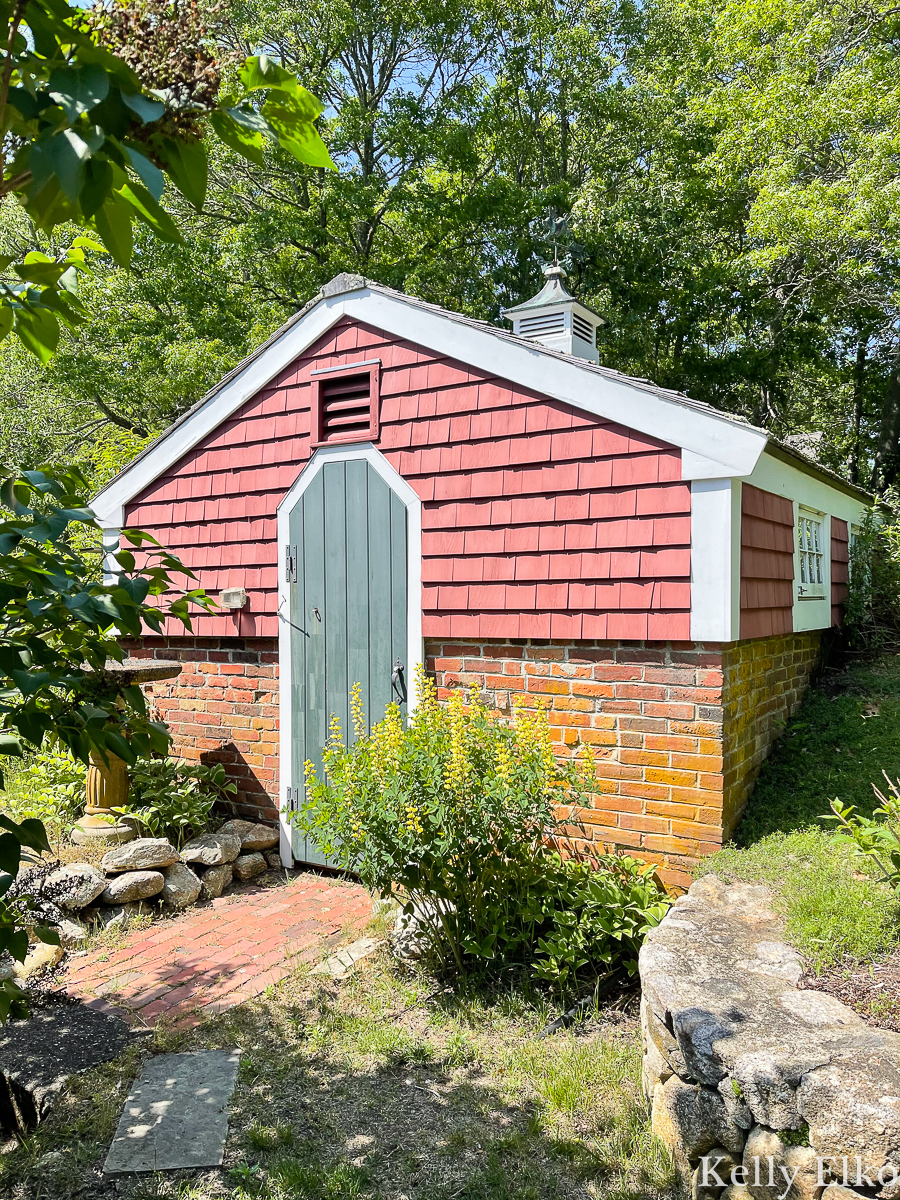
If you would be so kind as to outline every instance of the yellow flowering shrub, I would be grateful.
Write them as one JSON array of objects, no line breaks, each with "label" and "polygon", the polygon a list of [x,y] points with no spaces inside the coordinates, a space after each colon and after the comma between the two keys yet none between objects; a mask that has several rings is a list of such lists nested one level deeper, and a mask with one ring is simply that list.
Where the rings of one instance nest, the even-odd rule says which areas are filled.
[{"label": "yellow flowering shrub", "polygon": [[626,878],[643,887],[640,902],[662,895],[645,867],[607,855],[589,866],[564,860],[557,850],[561,822],[589,803],[594,781],[594,761],[588,748],[573,762],[555,758],[546,708],[515,705],[511,723],[495,719],[476,693],[453,692],[446,703],[439,703],[433,681],[420,669],[417,680],[419,702],[406,723],[395,703],[389,706],[383,719],[368,729],[357,684],[351,692],[351,736],[348,740],[334,718],[323,757],[324,779],[307,762],[305,807],[292,818],[334,864],[357,873],[369,889],[383,896],[395,894],[420,918],[438,966],[463,971],[489,964],[504,970],[524,965],[539,976],[558,982],[613,961],[616,936],[605,931],[596,946],[582,928],[576,931],[580,949],[569,962],[558,930],[560,910],[573,904],[575,879]]}]

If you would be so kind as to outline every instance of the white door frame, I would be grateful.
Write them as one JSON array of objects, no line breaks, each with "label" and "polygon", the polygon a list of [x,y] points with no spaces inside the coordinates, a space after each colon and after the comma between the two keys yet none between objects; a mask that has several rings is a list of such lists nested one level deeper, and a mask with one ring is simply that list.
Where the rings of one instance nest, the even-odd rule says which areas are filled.
[{"label": "white door frame", "polygon": [[286,819],[287,786],[303,788],[303,780],[291,779],[292,667],[290,609],[290,584],[286,577],[285,546],[290,543],[290,518],[294,508],[314,479],[328,463],[366,460],[405,506],[407,514],[407,617],[408,711],[412,711],[417,701],[416,670],[423,660],[421,584],[422,574],[421,527],[421,500],[410,485],[391,465],[372,443],[361,443],[356,445],[327,447],[316,450],[278,506],[277,512],[278,562],[278,612],[279,626],[278,649],[279,689],[279,802],[280,852],[284,865],[289,866],[294,863],[291,833],[292,827]]}]

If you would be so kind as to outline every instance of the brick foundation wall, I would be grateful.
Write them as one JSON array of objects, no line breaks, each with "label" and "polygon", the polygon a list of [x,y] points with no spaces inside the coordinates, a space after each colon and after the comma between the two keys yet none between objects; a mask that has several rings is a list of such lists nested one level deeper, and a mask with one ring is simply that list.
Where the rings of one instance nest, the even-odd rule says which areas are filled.
[{"label": "brick foundation wall", "polygon": [[504,717],[511,714],[512,694],[519,693],[527,703],[549,702],[549,720],[561,753],[577,753],[583,743],[595,751],[599,789],[594,809],[582,815],[588,844],[615,846],[658,864],[665,882],[686,887],[691,882],[690,866],[701,856],[721,846],[723,794],[722,655],[719,647],[625,643],[470,643],[443,641],[426,643],[427,667],[435,672],[441,696],[454,687],[477,684]]},{"label": "brick foundation wall", "polygon": [[173,737],[172,753],[180,758],[207,763],[221,762],[238,790],[233,806],[237,816],[274,823],[278,817],[278,648],[275,639],[188,638],[148,638],[124,644],[129,656],[182,662],[182,673],[176,678],[147,685],[146,691],[157,718],[166,722]]},{"label": "brick foundation wall", "polygon": [[734,643],[725,648],[723,654],[724,787],[723,828],[726,838],[732,833],[746,804],[760,767],[772,745],[799,704],[821,656],[821,631],[815,631]]},{"label": "brick foundation wall", "polygon": [[[667,883],[687,887],[696,859],[717,849],[733,831],[766,754],[800,700],[819,657],[821,634],[811,632],[708,647],[687,644],[426,641],[426,666],[434,672],[443,698],[453,688],[477,684],[502,716],[511,716],[513,694],[519,693],[527,704],[548,703],[550,725],[561,754],[576,754],[584,743],[594,748],[599,784],[594,807],[583,815],[586,844],[615,846],[658,864]],[[181,676],[147,686],[153,709],[172,731],[174,753],[191,761],[222,762],[238,789],[234,810],[251,819],[275,822],[278,814],[278,644],[272,639],[148,638],[125,645],[130,656],[182,662]]]},{"label": "brick foundation wall", "polygon": [[549,720],[561,754],[577,754],[582,743],[594,747],[599,785],[593,809],[582,815],[587,844],[617,847],[656,864],[668,885],[689,886],[696,859],[719,848],[733,830],[763,758],[802,695],[818,657],[819,635],[803,633],[723,646],[623,643],[472,643],[444,641],[426,643],[427,667],[435,672],[440,695],[446,696],[453,687],[477,685],[503,716],[510,716],[513,694],[523,695],[526,705],[549,701]]}]

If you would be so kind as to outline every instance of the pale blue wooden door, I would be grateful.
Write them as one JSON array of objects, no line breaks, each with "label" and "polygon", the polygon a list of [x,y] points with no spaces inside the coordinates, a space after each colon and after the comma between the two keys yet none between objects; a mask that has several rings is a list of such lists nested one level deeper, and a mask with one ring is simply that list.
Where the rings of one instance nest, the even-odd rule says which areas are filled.
[{"label": "pale blue wooden door", "polygon": [[[407,645],[407,520],[406,507],[367,460],[326,463],[313,479],[290,514],[291,549],[296,548],[296,580],[291,587],[292,707],[292,785],[303,804],[304,761],[311,759],[321,779],[322,755],[332,713],[338,717],[345,738],[353,738],[349,708],[349,689],[359,681],[368,724],[382,719],[387,703],[405,693]],[[293,854],[300,862],[327,863],[315,842],[293,829]],[[392,680],[397,662],[404,664],[402,680]]]}]

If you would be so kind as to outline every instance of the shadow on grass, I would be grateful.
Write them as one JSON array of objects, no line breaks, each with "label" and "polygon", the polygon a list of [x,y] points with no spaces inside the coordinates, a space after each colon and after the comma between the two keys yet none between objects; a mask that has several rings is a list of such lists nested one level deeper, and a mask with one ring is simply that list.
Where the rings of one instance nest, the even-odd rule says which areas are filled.
[{"label": "shadow on grass", "polygon": [[646,1105],[639,1091],[640,1050],[635,1020],[616,1017],[581,1037],[568,1034],[538,1042],[545,1014],[510,996],[506,1004],[469,997],[456,1011],[446,995],[435,1005],[427,981],[396,976],[385,962],[341,985],[294,976],[273,992],[181,1035],[156,1034],[156,1051],[241,1046],[242,1057],[223,1169],[109,1180],[102,1175],[102,1163],[130,1082],[140,1065],[133,1055],[81,1079],[28,1143],[0,1156],[0,1195],[29,1200],[50,1197],[205,1200],[226,1196],[271,1200],[412,1197],[421,1200],[556,1200],[602,1196],[614,1200],[648,1200],[673,1194],[674,1181],[669,1157],[649,1133]]},{"label": "shadow on grass", "polygon": [[818,685],[811,688],[764,765],[733,841],[744,848],[775,832],[789,832],[815,825],[830,829],[832,823],[821,821],[835,797],[869,815],[878,802],[871,784],[884,785],[883,770],[893,778],[900,776],[900,655],[889,655],[875,662],[852,664],[840,672],[828,671]]},{"label": "shadow on grass", "polygon": [[816,687],[811,688],[763,768],[732,843],[698,863],[697,874],[715,872],[727,880],[757,881],[773,888],[776,911],[784,918],[786,934],[815,972],[825,971],[840,963],[871,963],[900,944],[900,896],[878,880],[872,866],[834,836],[835,824],[827,819],[830,800],[837,798],[869,815],[879,803],[871,784],[885,786],[883,770],[893,778],[900,776],[900,656],[890,654],[875,662],[855,663],[840,671],[827,671]]}]

